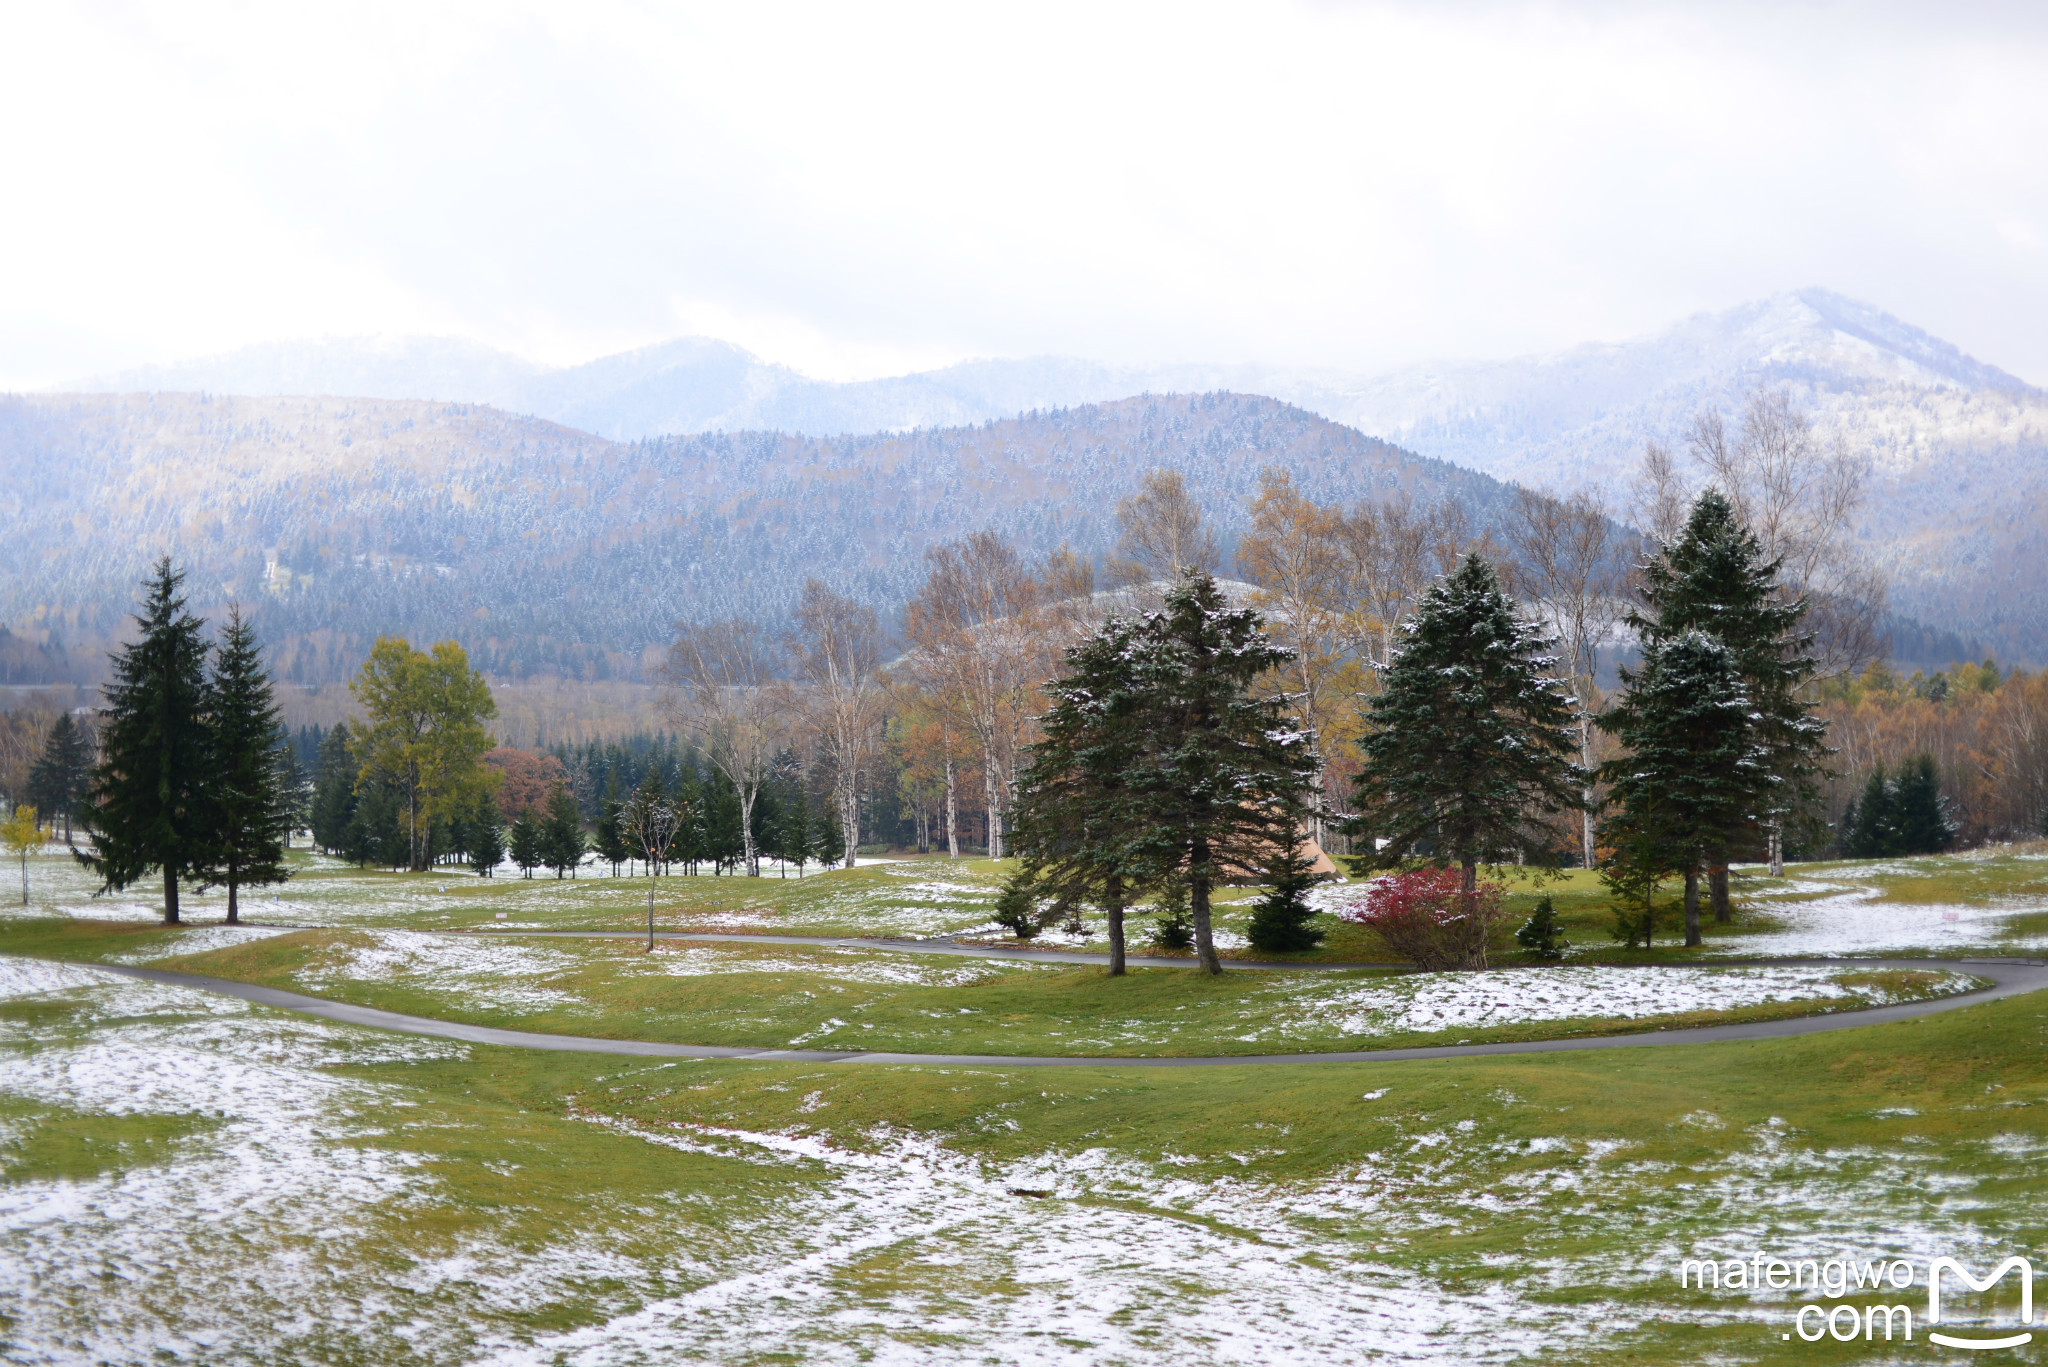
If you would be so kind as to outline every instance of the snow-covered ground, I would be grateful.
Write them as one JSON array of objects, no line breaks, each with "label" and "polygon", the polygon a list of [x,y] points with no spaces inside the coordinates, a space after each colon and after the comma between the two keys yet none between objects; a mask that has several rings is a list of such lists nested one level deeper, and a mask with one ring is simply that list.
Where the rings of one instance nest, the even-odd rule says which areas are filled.
[{"label": "snow-covered ground", "polygon": [[[1838,1010],[1888,1002],[1887,990],[1842,969],[1822,967],[1717,968],[1556,966],[1454,974],[1276,972],[1245,981],[1246,994],[1235,1011],[1244,1031],[1228,1037],[1275,1046],[1326,1047],[1331,1037],[1367,1042],[1377,1038],[1569,1020],[1644,1019],[1803,1001]],[[849,1039],[848,1006],[830,1006],[814,992],[836,982],[905,987],[962,987],[1001,977],[1065,969],[1065,965],[839,949],[777,950],[709,944],[666,944],[653,955],[621,955],[613,942],[523,940],[399,931],[362,931],[329,948],[295,975],[300,988],[333,995],[351,984],[403,983],[467,1009],[599,1016],[608,1008],[582,994],[593,984],[608,990],[625,979],[755,973],[794,975],[801,1002],[776,1045],[828,1047]],[[1064,1046],[1084,1052],[1153,1052],[1180,1033],[1171,1014],[1116,1021],[1093,1017],[1059,1033]],[[1933,993],[1965,991],[1973,981],[1964,973],[1944,973]],[[978,1016],[982,1008],[963,997],[960,1012]]]},{"label": "snow-covered ground", "polygon": [[62,1032],[0,1023],[0,1092],[11,1099],[88,1115],[162,1114],[203,1119],[211,1129],[182,1141],[168,1160],[88,1177],[16,1180],[0,1187],[0,1298],[13,1322],[0,1332],[7,1362],[70,1363],[261,1360],[269,1346],[327,1322],[346,1334],[377,1314],[336,1278],[336,1251],[368,1233],[365,1211],[423,1186],[413,1155],[350,1142],[394,1123],[409,1099],[392,1090],[332,1076],[322,1066],[355,1059],[447,1057],[461,1046],[343,1029],[262,1012],[230,999],[118,979],[87,969],[0,958],[0,999],[76,1002],[80,1012]]},{"label": "snow-covered ground", "polygon": [[[721,1280],[623,1316],[486,1358],[495,1367],[607,1367],[611,1364],[736,1361],[786,1354],[808,1363],[1009,1363],[1048,1367],[1114,1362],[1182,1362],[1229,1365],[1498,1362],[1595,1335],[1585,1306],[1546,1305],[1505,1287],[1453,1291],[1372,1259],[1355,1239],[1381,1222],[1372,1200],[1342,1183],[1286,1189],[1249,1181],[1176,1179],[1098,1149],[1001,1165],[977,1162],[914,1136],[880,1135],[876,1152],[852,1152],[811,1137],[718,1129],[656,1131],[601,1121],[654,1144],[763,1162],[824,1164],[834,1175],[830,1193],[803,1212],[796,1244],[777,1266]],[[945,1271],[881,1297],[864,1293],[857,1271],[870,1256],[907,1252]],[[1074,1200],[1109,1195],[1120,1207]],[[1033,1200],[1020,1190],[1069,1199]],[[963,1295],[970,1286],[1003,1290]]]},{"label": "snow-covered ground", "polygon": [[[1844,1008],[1885,1004],[1895,998],[1885,989],[1835,969],[1798,967],[1734,968],[1560,966],[1453,974],[1420,974],[1343,988],[1302,975],[1290,975],[1268,998],[1277,1019],[1240,1039],[1280,1041],[1333,1028],[1344,1035],[1362,1037],[1580,1019],[1641,1019],[1708,1011],[1729,1011],[1773,1003],[1824,1002]],[[1974,982],[1966,973],[1942,971],[1937,995],[1968,990]]]},{"label": "snow-covered ground", "polygon": [[740,973],[798,973],[851,982],[915,986],[957,986],[1039,968],[1033,964],[819,947],[802,951],[664,941],[653,955],[618,955],[616,941],[545,940],[365,930],[324,952],[318,962],[296,974],[299,984],[315,992],[347,982],[411,981],[480,1005],[522,1010],[573,1004],[580,999],[554,985],[589,972],[603,954],[602,969],[608,978],[705,976]]},{"label": "snow-covered ground", "polygon": [[[1933,955],[1951,956],[1980,951],[2037,953],[2048,948],[2048,935],[2011,936],[2007,926],[2017,916],[2048,910],[2038,899],[1989,903],[1917,903],[1886,900],[1881,889],[1844,877],[1796,879],[1783,895],[1745,898],[1746,906],[1766,911],[1777,925],[1772,929],[1708,943],[1709,954],[1746,957]],[[1890,871],[1884,866],[1872,866],[1858,872],[1875,875]]]},{"label": "snow-covered ground", "polygon": [[[0,1096],[82,1115],[178,1114],[207,1123],[164,1160],[94,1177],[17,1180],[0,1189],[0,1293],[5,1361],[44,1364],[300,1361],[317,1342],[347,1358],[505,1364],[721,1362],[792,1352],[804,1362],[1035,1363],[1491,1362],[1588,1333],[1584,1306],[1550,1306],[1501,1287],[1453,1291],[1365,1255],[1356,1236],[1379,1221],[1366,1188],[1197,1181],[1092,1150],[990,1166],[905,1135],[878,1153],[847,1152],[810,1137],[730,1131],[626,1132],[653,1143],[752,1167],[822,1166],[828,1179],[758,1209],[724,1212],[749,1233],[724,1250],[661,1249],[604,1238],[605,1201],[594,1198],[588,1227],[520,1247],[479,1234],[454,1255],[416,1257],[393,1213],[433,1207],[438,1185],[427,1156],[389,1144],[419,1104],[405,1088],[332,1076],[333,1062],[461,1057],[462,1046],[349,1030],[172,988],[115,980],[87,969],[0,960],[0,1002],[40,997],[76,1003],[81,1015],[63,1031],[4,1026]],[[520,1315],[581,1298],[596,1314],[593,1326],[521,1343]],[[863,1265],[875,1257],[905,1256],[929,1271],[891,1291],[864,1284]],[[1122,1207],[1018,1197],[1016,1188],[1116,1195]],[[1475,1340],[1461,1332],[1482,1315],[1491,1332]]]},{"label": "snow-covered ground", "polygon": [[192,925],[147,946],[105,954],[105,961],[126,964],[144,964],[172,957],[210,952],[285,933],[276,928],[246,925]]}]

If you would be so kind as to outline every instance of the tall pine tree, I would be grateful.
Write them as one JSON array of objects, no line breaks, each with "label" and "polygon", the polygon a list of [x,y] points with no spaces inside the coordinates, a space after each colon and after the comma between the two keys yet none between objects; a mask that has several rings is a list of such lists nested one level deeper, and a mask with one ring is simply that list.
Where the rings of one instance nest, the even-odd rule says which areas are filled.
[{"label": "tall pine tree", "polygon": [[1144,755],[1129,771],[1125,847],[1133,868],[1149,887],[1176,881],[1188,891],[1200,964],[1211,975],[1222,972],[1211,930],[1211,891],[1217,884],[1257,875],[1299,842],[1317,769],[1312,736],[1287,718],[1284,697],[1258,692],[1260,677],[1292,658],[1292,651],[1267,640],[1258,612],[1231,608],[1207,571],[1187,570],[1166,596],[1163,610],[1148,614],[1133,637],[1130,655],[1142,706],[1133,721],[1144,738]]},{"label": "tall pine tree", "polygon": [[806,787],[801,774],[793,789],[791,802],[783,813],[780,843],[787,861],[795,863],[800,879],[813,856],[816,839]]},{"label": "tall pine tree", "polygon": [[1804,599],[1788,599],[1779,581],[1779,562],[1765,560],[1759,539],[1741,522],[1729,498],[1712,488],[1697,497],[1682,532],[1642,569],[1644,610],[1631,612],[1627,620],[1645,645],[1697,629],[1716,638],[1731,651],[1751,710],[1747,726],[1759,761],[1750,773],[1753,832],[1729,831],[1707,857],[1715,920],[1730,919],[1727,872],[1731,843],[1761,837],[1775,869],[1780,858],[1783,821],[1794,809],[1814,798],[1826,731],[1803,694],[1816,669],[1812,635],[1802,627],[1808,609]]},{"label": "tall pine tree", "polygon": [[1011,814],[1013,842],[1025,865],[1021,885],[1044,887],[1062,901],[1095,903],[1107,914],[1111,947],[1110,976],[1126,973],[1125,912],[1138,893],[1137,862],[1128,844],[1141,818],[1132,811],[1128,775],[1144,754],[1145,730],[1139,723],[1147,699],[1131,660],[1142,650],[1138,625],[1113,617],[1096,632],[1066,653],[1067,673],[1048,686],[1049,706],[1039,720],[1043,738],[1032,747]]},{"label": "tall pine tree", "polygon": [[495,869],[504,859],[506,854],[505,832],[494,799],[487,794],[480,798],[466,820],[468,853],[471,868],[479,877],[493,877]]},{"label": "tall pine tree", "polygon": [[309,817],[314,843],[331,854],[341,854],[347,845],[350,826],[356,810],[358,766],[351,752],[351,735],[346,721],[340,721],[328,732],[320,745]]},{"label": "tall pine tree", "polygon": [[546,836],[542,826],[534,821],[529,811],[521,811],[511,825],[508,844],[511,858],[524,877],[531,878],[533,869],[544,863],[546,856]]},{"label": "tall pine tree", "polygon": [[1895,853],[1897,830],[1893,808],[1895,788],[1887,779],[1885,766],[1881,762],[1875,766],[1845,823],[1845,852],[1852,858],[1881,858]]},{"label": "tall pine tree", "polygon": [[227,891],[227,923],[239,923],[239,889],[282,882],[290,876],[285,854],[291,821],[290,796],[281,789],[278,755],[283,733],[269,678],[251,627],[233,606],[214,657],[208,700],[208,752],[213,790],[212,819],[204,861],[196,871],[203,887],[224,886]]},{"label": "tall pine tree", "polygon": [[1355,795],[1354,832],[1385,844],[1360,859],[1366,866],[1390,868],[1417,857],[1461,869],[1465,896],[1476,898],[1478,865],[1513,859],[1554,857],[1555,834],[1541,823],[1550,814],[1580,810],[1583,773],[1575,763],[1574,704],[1567,686],[1552,674],[1551,641],[1518,614],[1491,564],[1476,554],[1424,594],[1368,713]]},{"label": "tall pine tree", "polygon": [[61,815],[67,845],[73,843],[73,817],[87,790],[91,760],[91,750],[84,734],[68,712],[61,712],[53,724],[42,751],[31,768],[28,783],[28,799],[53,826]]},{"label": "tall pine tree", "polygon": [[152,873],[162,873],[164,923],[178,924],[180,882],[207,859],[213,821],[207,706],[205,622],[188,612],[182,590],[183,576],[165,556],[158,561],[136,618],[140,638],[116,651],[111,662],[113,680],[104,687],[100,721],[102,757],[92,770],[79,818],[94,847],[76,857],[102,879],[101,893],[123,889]]},{"label": "tall pine tree", "polygon": [[1603,824],[1603,842],[1611,847],[1609,885],[1639,889],[1646,901],[1662,875],[1681,872],[1685,880],[1685,944],[1700,945],[1699,877],[1709,858],[1752,819],[1763,753],[1749,726],[1750,707],[1734,652],[1705,632],[1689,631],[1646,641],[1639,668],[1621,671],[1625,693],[1597,722],[1619,740],[1628,753],[1602,766],[1602,776],[1609,784],[1610,811]]},{"label": "tall pine tree", "polygon": [[1940,792],[1938,776],[1932,756],[1924,753],[1906,760],[1897,779],[1894,800],[1894,819],[1898,834],[1897,853],[1907,855],[1938,854],[1953,842],[1956,830]]},{"label": "tall pine tree", "polygon": [[1956,831],[1941,793],[1932,755],[1920,754],[1903,761],[1896,778],[1888,779],[1882,762],[1875,766],[1862,792],[1845,813],[1843,845],[1851,858],[1880,858],[1937,853],[1949,846]]},{"label": "tall pine tree", "polygon": [[542,827],[542,858],[544,863],[554,871],[558,880],[577,869],[587,849],[587,844],[577,803],[566,785],[558,782],[552,791]]}]

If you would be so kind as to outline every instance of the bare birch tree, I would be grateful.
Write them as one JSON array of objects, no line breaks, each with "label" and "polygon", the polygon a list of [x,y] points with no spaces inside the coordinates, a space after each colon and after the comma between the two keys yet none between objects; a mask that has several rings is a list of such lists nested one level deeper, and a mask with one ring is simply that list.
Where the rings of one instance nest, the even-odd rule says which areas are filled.
[{"label": "bare birch tree", "polygon": [[859,837],[860,780],[873,759],[880,739],[886,694],[879,673],[884,637],[874,610],[837,594],[813,578],[806,580],[794,617],[796,626],[788,645],[804,687],[800,696],[812,733],[832,765],[845,848],[844,867],[853,868]]},{"label": "bare birch tree", "polygon": [[1807,598],[1822,679],[1855,673],[1884,653],[1882,622],[1886,596],[1884,579],[1854,541],[1851,520],[1866,495],[1869,461],[1852,453],[1840,439],[1825,448],[1786,391],[1759,388],[1746,403],[1739,428],[1732,437],[1718,412],[1698,414],[1686,437],[1690,452],[1731,499],[1739,516],[1758,538],[1766,559],[1782,561],[1781,578],[1789,593]]},{"label": "bare birch tree", "polygon": [[761,627],[739,619],[681,627],[662,675],[669,688],[662,705],[675,729],[689,736],[735,787],[740,801],[744,861],[750,876],[759,876],[759,860],[751,815],[761,788],[770,777],[789,736],[790,701],[777,683],[783,659],[778,640]]},{"label": "bare birch tree", "polygon": [[1125,584],[1140,585],[1157,581],[1174,582],[1184,568],[1214,572],[1222,558],[1213,532],[1203,525],[1200,509],[1188,491],[1183,476],[1176,470],[1155,467],[1143,475],[1140,490],[1120,500],[1115,511],[1120,533],[1118,554],[1110,563],[1111,572]]},{"label": "bare birch tree", "polygon": [[1285,468],[1270,468],[1262,472],[1260,493],[1251,505],[1252,526],[1237,548],[1241,570],[1260,590],[1255,604],[1265,615],[1267,635],[1294,652],[1285,669],[1292,710],[1312,740],[1315,769],[1314,801],[1310,810],[1311,833],[1319,846],[1325,844],[1329,761],[1324,738],[1339,707],[1351,661],[1347,660],[1340,565],[1341,515],[1300,495]]},{"label": "bare birch tree", "polygon": [[1677,537],[1687,517],[1693,493],[1670,449],[1652,440],[1646,443],[1642,463],[1630,491],[1629,516],[1634,525],[1660,547]]},{"label": "bare birch tree", "polygon": [[1435,579],[1455,569],[1467,552],[1484,548],[1484,538],[1475,538],[1462,506],[1448,501],[1418,512],[1405,496],[1380,502],[1363,501],[1336,524],[1336,574],[1346,612],[1343,629],[1348,644],[1376,679],[1390,666],[1402,624],[1425,589]]},{"label": "bare birch tree", "polygon": [[1041,585],[1007,541],[993,532],[980,533],[927,551],[928,581],[905,609],[905,632],[913,646],[913,666],[928,688],[953,702],[970,729],[981,755],[990,858],[1003,858],[1005,814],[1030,713],[1031,692],[1045,678],[1047,635],[1039,619]]},{"label": "bare birch tree", "polygon": [[[1744,524],[1757,536],[1766,561],[1778,561],[1784,594],[1809,602],[1806,624],[1813,632],[1820,680],[1853,674],[1884,655],[1885,577],[1854,540],[1852,519],[1867,493],[1869,463],[1839,440],[1825,448],[1787,391],[1760,387],[1750,395],[1734,433],[1717,411],[1699,413],[1685,435],[1687,455],[1728,497]],[[1635,486],[1632,513],[1661,546],[1678,535],[1696,490],[1670,451],[1651,442]],[[1767,856],[1772,876],[1783,876],[1782,819],[1772,818],[1767,826]]]},{"label": "bare birch tree", "polygon": [[[1624,573],[1615,525],[1599,493],[1584,490],[1562,499],[1540,492],[1517,488],[1515,511],[1506,529],[1515,591],[1542,619],[1558,646],[1578,700],[1579,763],[1590,774],[1595,767],[1593,717],[1598,705],[1597,673],[1600,648],[1623,611]],[[1596,863],[1593,792],[1590,782],[1583,792],[1581,843],[1585,868]]]}]

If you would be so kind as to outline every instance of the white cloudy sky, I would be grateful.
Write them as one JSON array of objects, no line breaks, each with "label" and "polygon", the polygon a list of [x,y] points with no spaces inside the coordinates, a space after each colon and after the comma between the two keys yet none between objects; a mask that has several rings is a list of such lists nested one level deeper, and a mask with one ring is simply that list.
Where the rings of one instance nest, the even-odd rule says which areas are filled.
[{"label": "white cloudy sky", "polygon": [[0,383],[21,385],[289,336],[418,332],[461,334],[561,363],[686,332],[720,336],[822,376],[869,376],[971,356],[1059,352],[1128,361],[1251,360],[1370,369],[1428,357],[1504,355],[1650,331],[1688,313],[1814,283],[1869,300],[2033,381],[2048,381],[2048,27],[2024,7],[1853,4],[1351,4],[679,5],[353,2],[343,5],[0,6]]}]

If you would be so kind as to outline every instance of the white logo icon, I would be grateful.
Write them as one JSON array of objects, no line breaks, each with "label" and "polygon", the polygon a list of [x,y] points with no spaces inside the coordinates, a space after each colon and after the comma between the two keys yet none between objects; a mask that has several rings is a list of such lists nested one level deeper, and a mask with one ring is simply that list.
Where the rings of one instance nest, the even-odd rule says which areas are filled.
[{"label": "white logo icon", "polygon": [[[1979,1280],[1954,1259],[1945,1257],[1932,1260],[1928,1268],[1929,1301],[1927,1322],[1931,1326],[1940,1322],[1941,1306],[1941,1278],[1944,1270],[1952,1271],[1970,1290],[1981,1293],[1989,1291],[2007,1272],[2017,1269],[2021,1275],[2021,1324],[2031,1324],[2033,1268],[2027,1259],[2015,1256],[2005,1260],[1986,1278]],[[1988,1350],[2022,1346],[2032,1341],[2030,1331],[1993,1339],[1962,1338],[1931,1331],[1928,1339],[1943,1346],[1975,1350]]]}]

